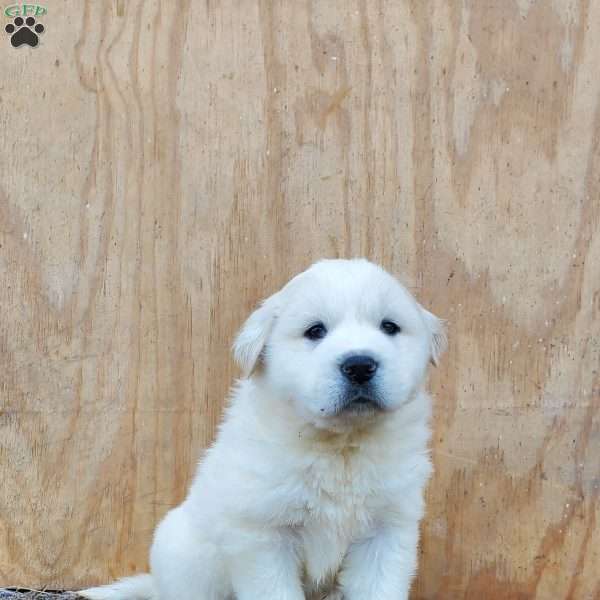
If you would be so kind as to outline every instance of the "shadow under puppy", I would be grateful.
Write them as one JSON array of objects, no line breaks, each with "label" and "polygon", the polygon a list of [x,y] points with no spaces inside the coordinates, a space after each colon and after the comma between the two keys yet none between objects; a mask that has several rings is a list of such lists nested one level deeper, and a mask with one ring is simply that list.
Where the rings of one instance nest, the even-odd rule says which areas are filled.
[{"label": "shadow under puppy", "polygon": [[283,289],[266,300],[246,321],[235,342],[234,353],[247,378],[237,383],[215,443],[202,460],[185,502],[168,513],[155,532],[150,559],[152,573],[123,579],[113,584],[83,591],[81,595],[93,600],[300,600],[311,599],[406,600],[416,568],[419,524],[424,509],[423,489],[432,469],[428,455],[430,400],[424,388],[428,362],[436,364],[446,343],[441,321],[421,306],[403,286],[381,268],[365,260],[322,260],[291,280]]}]

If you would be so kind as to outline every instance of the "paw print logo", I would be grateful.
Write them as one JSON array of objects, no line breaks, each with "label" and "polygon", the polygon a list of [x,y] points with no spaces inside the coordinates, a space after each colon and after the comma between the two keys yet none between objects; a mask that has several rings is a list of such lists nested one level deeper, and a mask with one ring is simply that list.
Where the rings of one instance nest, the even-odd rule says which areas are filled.
[{"label": "paw print logo", "polygon": [[35,17],[27,17],[25,20],[19,16],[15,18],[13,22],[6,25],[5,30],[7,34],[11,35],[10,40],[13,47],[18,47],[24,44],[34,47],[38,46],[39,39],[38,34],[43,33],[45,28],[41,23],[36,23]]}]

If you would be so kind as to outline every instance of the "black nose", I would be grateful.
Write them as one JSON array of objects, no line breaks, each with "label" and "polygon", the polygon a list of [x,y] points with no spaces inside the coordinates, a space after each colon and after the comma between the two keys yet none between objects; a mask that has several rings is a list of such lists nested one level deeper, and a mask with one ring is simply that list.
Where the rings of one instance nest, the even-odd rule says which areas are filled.
[{"label": "black nose", "polygon": [[378,367],[378,363],[372,358],[366,355],[353,355],[344,360],[340,367],[341,371],[347,379],[353,383],[360,384],[368,382],[374,375]]}]

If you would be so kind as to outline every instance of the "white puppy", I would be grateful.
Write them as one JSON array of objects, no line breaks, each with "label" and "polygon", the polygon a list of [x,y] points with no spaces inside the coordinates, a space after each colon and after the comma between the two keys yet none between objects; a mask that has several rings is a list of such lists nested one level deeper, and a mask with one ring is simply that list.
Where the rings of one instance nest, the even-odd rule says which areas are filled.
[{"label": "white puppy", "polygon": [[82,596],[97,600],[297,600],[311,599],[380,600],[406,600],[416,567],[419,521],[423,513],[423,489],[431,471],[428,455],[430,401],[424,389],[428,361],[436,363],[446,341],[441,322],[418,304],[408,291],[382,269],[365,260],[328,260],[316,263],[267,300],[248,318],[235,343],[234,355],[248,377],[236,386],[217,440],[200,465],[186,501],[168,513],[156,530],[150,557],[152,574],[128,578],[107,586],[85,590]]}]

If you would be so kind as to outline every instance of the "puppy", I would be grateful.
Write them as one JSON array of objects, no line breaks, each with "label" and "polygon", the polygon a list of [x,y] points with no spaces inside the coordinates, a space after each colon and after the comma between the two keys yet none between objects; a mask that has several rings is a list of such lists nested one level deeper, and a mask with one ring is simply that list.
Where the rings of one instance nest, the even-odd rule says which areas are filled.
[{"label": "puppy", "polygon": [[423,490],[432,468],[428,456],[430,401],[424,389],[428,362],[437,363],[446,343],[441,321],[418,304],[408,291],[381,268],[363,259],[351,260],[327,260],[316,263],[267,300],[248,318],[234,344],[234,355],[247,377],[236,386],[216,441],[199,466],[186,501],[168,513],[155,532],[150,558],[152,574],[126,578],[114,584],[82,591],[84,597],[95,600],[406,600],[416,568],[419,524],[424,509]]}]

